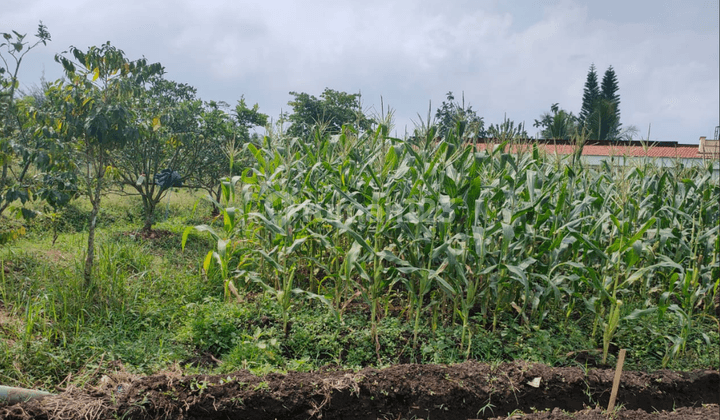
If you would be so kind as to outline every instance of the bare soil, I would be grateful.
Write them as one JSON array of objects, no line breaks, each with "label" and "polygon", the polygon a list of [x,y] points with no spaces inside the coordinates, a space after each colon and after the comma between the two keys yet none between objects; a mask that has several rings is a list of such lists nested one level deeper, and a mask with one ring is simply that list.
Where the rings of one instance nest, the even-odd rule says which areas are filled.
[{"label": "bare soil", "polygon": [[[83,389],[71,388],[58,395],[0,408],[0,418],[5,419],[242,419],[451,419],[606,419],[609,415],[603,411],[609,400],[614,371],[610,369],[557,368],[523,362],[506,363],[496,366],[475,362],[468,362],[457,365],[399,365],[380,370],[367,367],[359,372],[339,371],[273,373],[262,377],[243,371],[224,376],[161,374],[145,377],[122,376],[106,377],[97,385]],[[720,419],[720,373],[715,369],[689,372],[660,371],[653,373],[623,372],[617,404],[620,408],[610,415],[612,419]]]}]

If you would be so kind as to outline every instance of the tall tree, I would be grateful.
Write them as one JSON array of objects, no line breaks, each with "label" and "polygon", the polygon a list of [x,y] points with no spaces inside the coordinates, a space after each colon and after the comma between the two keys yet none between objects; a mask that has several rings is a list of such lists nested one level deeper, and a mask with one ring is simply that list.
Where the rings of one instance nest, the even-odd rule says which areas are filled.
[{"label": "tall tree", "polygon": [[360,101],[360,94],[350,94],[326,88],[319,98],[305,93],[289,92],[295,99],[287,103],[293,108],[293,112],[288,118],[291,123],[287,133],[292,136],[304,137],[310,134],[314,129],[318,129],[322,134],[336,134],[340,133],[343,125],[350,124],[361,130],[369,130],[373,124],[373,120],[364,115]]},{"label": "tall tree", "polygon": [[96,222],[99,211],[107,170],[111,163],[111,152],[121,148],[140,134],[134,123],[133,104],[142,94],[149,79],[164,72],[160,63],[150,64],[144,59],[131,61],[126,58],[124,52],[112,46],[109,42],[99,47],[90,47],[86,53],[74,47],[70,47],[71,58],[66,57],[67,52],[55,56],[55,60],[62,64],[68,83],[61,83],[49,94],[54,95],[59,107],[57,121],[54,127],[58,127],[71,149],[79,153],[78,160],[83,168],[84,190],[93,206],[89,216],[87,253],[84,270],[84,281],[87,288],[92,287],[92,272],[94,261],[94,245]]},{"label": "tall tree", "polygon": [[587,139],[612,140],[622,137],[619,106],[620,102],[617,77],[611,65],[604,74],[601,87],[598,87],[597,76],[593,63],[588,74],[584,90],[582,108],[579,116],[580,124],[586,129]]},{"label": "tall tree", "polygon": [[600,94],[597,75],[594,64],[592,63],[586,79],[583,95],[583,100],[579,117],[580,124],[584,126],[590,115],[594,112],[597,100],[600,96]]},{"label": "tall tree", "polygon": [[609,66],[604,75],[601,86],[601,98],[609,104],[609,112],[606,118],[605,126],[607,131],[602,134],[601,138],[606,139],[615,139],[619,137],[621,131],[620,114],[620,107],[619,109],[620,99],[618,92],[619,89],[618,84],[617,77],[612,66]]},{"label": "tall tree", "polygon": [[471,137],[476,138],[485,136],[484,123],[483,118],[478,116],[469,104],[466,108],[463,93],[462,103],[457,102],[452,92],[448,92],[446,96],[447,101],[443,101],[441,107],[437,109],[435,116],[438,126],[438,130],[437,134],[442,137],[446,137],[450,131],[461,129],[465,137]]}]

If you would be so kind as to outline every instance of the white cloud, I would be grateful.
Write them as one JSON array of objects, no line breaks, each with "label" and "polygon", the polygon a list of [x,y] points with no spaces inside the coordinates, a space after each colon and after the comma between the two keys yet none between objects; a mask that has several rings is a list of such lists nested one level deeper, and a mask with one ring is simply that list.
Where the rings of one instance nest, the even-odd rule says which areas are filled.
[{"label": "white cloud", "polygon": [[35,83],[44,65],[50,79],[60,76],[59,66],[52,61],[52,55],[73,45],[83,48],[109,40],[133,59],[143,55],[166,66],[169,78],[195,85],[203,98],[235,102],[243,93],[249,102],[259,102],[262,110],[273,116],[288,108],[289,90],[318,94],[326,87],[352,92],[362,91],[365,104],[378,110],[380,96],[395,109],[400,130],[419,114],[426,115],[429,99],[435,109],[450,90],[464,97],[488,123],[500,122],[505,112],[516,121],[525,121],[532,134],[531,122],[556,102],[575,113],[579,110],[585,78],[590,63],[595,63],[600,75],[612,64],[619,79],[623,125],[653,126],[653,138],[689,142],[710,133],[718,122],[718,25],[706,16],[717,9],[717,2],[688,1],[679,12],[673,2],[607,0],[602,4],[590,1],[505,2],[495,1],[349,1],[261,2],[218,0],[97,2],[28,0],[11,2],[0,22],[2,32],[10,25],[24,32],[34,32],[38,20],[44,20],[53,36],[51,45],[28,55],[24,83]]}]

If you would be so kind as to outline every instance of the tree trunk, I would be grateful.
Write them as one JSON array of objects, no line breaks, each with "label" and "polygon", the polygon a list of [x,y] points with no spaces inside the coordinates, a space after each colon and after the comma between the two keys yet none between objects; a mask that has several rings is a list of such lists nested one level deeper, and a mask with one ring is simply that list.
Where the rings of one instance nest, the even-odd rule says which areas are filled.
[{"label": "tree trunk", "polygon": [[[213,197],[216,201],[219,204],[222,197],[222,187],[218,185],[217,191],[213,191],[213,192],[215,196]],[[212,203],[212,207],[211,214],[212,217],[216,217],[219,216],[220,212],[220,208],[214,203]]]},{"label": "tree trunk", "polygon": [[97,183],[94,190],[94,192],[88,184],[88,189],[90,193],[90,198],[92,206],[92,210],[89,217],[88,240],[87,253],[84,270],[84,278],[85,288],[87,289],[92,286],[92,271],[94,263],[94,247],[96,223],[100,207],[102,181],[104,170],[103,165],[98,165],[101,169],[97,169],[96,180]]},{"label": "tree trunk", "polygon": [[147,233],[151,231],[154,220],[154,212],[157,203],[151,199],[143,196],[144,210],[144,217],[145,215],[144,225],[142,231]]}]

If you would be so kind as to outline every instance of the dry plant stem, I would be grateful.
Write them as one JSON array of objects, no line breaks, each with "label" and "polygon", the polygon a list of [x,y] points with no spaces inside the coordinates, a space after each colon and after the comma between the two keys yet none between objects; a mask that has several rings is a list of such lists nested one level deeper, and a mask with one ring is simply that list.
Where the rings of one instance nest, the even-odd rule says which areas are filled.
[{"label": "dry plant stem", "polygon": [[614,408],[616,400],[620,382],[626,351],[625,349],[621,349],[619,353],[613,384],[611,395],[607,411],[609,415]]}]

